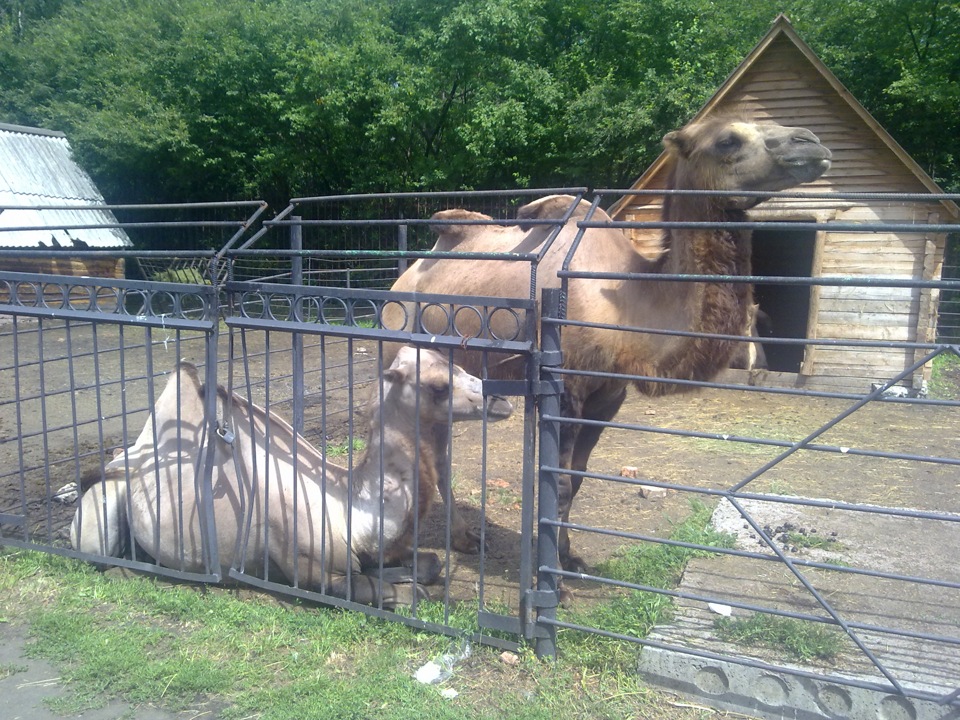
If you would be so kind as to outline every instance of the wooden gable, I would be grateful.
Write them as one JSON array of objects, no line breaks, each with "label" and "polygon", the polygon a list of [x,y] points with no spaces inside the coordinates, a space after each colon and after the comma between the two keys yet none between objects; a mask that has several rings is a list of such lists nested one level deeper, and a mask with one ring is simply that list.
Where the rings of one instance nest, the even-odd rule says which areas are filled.
[{"label": "wooden gable", "polygon": [[[780,15],[767,34],[696,115],[694,120],[720,113],[740,113],[752,118],[811,129],[833,153],[833,165],[820,179],[801,188],[800,193],[823,195],[817,198],[779,198],[762,203],[750,213],[758,221],[793,221],[825,223],[895,223],[899,225],[951,223],[960,219],[960,208],[948,199],[913,201],[879,195],[885,193],[944,194],[940,188],[850,93],[795,32],[786,17]],[[771,336],[812,340],[853,341],[849,347],[805,345],[781,360],[771,354],[785,349],[770,343],[767,353],[771,371],[765,379],[752,379],[760,384],[797,384],[831,390],[862,391],[905,370],[924,352],[907,348],[854,348],[857,341],[930,342],[935,339],[939,291],[907,287],[872,288],[819,285],[789,288],[767,285],[756,288],[758,302],[776,322]],[[946,234],[923,232],[843,232],[838,229],[805,234],[755,231],[753,266],[756,275],[808,277],[870,276],[930,281],[940,278]],[[615,220],[639,222],[660,220],[661,198],[656,195],[623,196],[609,211]],[[665,187],[669,170],[664,152],[632,186],[633,190],[655,190]],[[659,230],[631,229],[633,240],[640,246],[659,243]],[[929,366],[907,381],[918,388],[929,374]],[[873,193],[870,197],[840,199],[838,193]]]}]

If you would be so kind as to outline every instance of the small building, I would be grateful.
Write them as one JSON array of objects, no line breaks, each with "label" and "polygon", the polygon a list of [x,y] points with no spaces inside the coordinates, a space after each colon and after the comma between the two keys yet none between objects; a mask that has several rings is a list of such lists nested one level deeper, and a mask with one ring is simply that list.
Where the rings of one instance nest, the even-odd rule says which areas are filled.
[{"label": "small building", "polygon": [[[114,214],[106,209],[83,210],[79,207],[104,204],[104,199],[92,180],[75,162],[66,135],[60,132],[0,123],[0,270],[7,271],[118,278],[124,278],[124,258],[77,256],[78,250],[130,249],[132,244],[126,233],[118,227],[98,227],[118,224]],[[25,256],[24,249],[39,250],[48,249],[59,251],[47,257]]]},{"label": "small building", "polygon": [[[810,128],[833,153],[833,166],[824,176],[800,190],[809,193],[893,193],[944,194],[939,187],[849,92],[798,35],[785,16],[777,17],[768,33],[697,114],[696,119],[724,112],[743,112],[757,119]],[[772,336],[788,338],[920,342],[935,341],[939,291],[906,287],[855,287],[763,284],[755,286],[755,297],[770,320]],[[947,233],[817,231],[755,230],[752,267],[755,275],[818,278],[862,276],[930,281],[940,279]],[[769,371],[750,378],[755,384],[789,386],[828,391],[861,392],[904,371],[923,355],[912,349],[768,343],[765,347]],[[779,199],[763,203],[750,214],[758,222],[946,224],[960,220],[960,208],[949,200],[923,202],[873,196],[865,199]],[[616,220],[647,221],[659,218],[661,199],[655,196],[626,196],[610,210]],[[666,158],[663,154],[634,184],[632,189],[649,190],[666,187]],[[918,389],[929,374],[929,366],[903,382]]]}]

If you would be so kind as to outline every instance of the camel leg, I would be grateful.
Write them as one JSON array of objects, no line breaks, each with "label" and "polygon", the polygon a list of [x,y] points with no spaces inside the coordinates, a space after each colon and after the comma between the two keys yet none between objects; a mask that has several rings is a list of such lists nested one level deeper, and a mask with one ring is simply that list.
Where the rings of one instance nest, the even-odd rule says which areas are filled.
[{"label": "camel leg", "polygon": [[[403,565],[385,567],[381,569],[378,567],[364,568],[365,573],[391,583],[411,583],[414,579],[411,560],[412,550],[409,550]],[[436,583],[442,572],[442,565],[438,556],[431,552],[416,552],[417,566],[416,582],[421,585],[428,585]]]},{"label": "camel leg", "polygon": [[[580,472],[585,471],[591,454],[605,427],[568,425],[570,432],[561,434],[561,465]],[[585,419],[607,422],[615,417],[626,397],[626,386],[613,389],[612,393],[596,393],[588,398],[577,415]],[[582,477],[562,474],[559,481],[559,513],[561,522],[568,522],[573,501],[582,484]],[[571,553],[569,534],[566,528],[560,528],[558,535],[559,558],[562,567],[566,570],[574,572],[585,572],[588,566],[580,557]]]},{"label": "camel leg", "polygon": [[83,552],[111,557],[123,557],[127,555],[128,545],[128,529],[126,483],[123,479],[108,478],[89,487],[82,496],[70,529],[71,543],[74,548]]},{"label": "camel leg", "polygon": [[450,528],[451,544],[455,550],[467,554],[478,554],[480,550],[480,535],[478,531],[471,527],[463,517],[455,501],[448,472],[449,466],[450,428],[446,426],[438,426],[435,431],[433,442],[434,455],[437,463],[437,488],[448,509],[451,524]]},{"label": "camel leg", "polygon": [[416,583],[391,583],[358,571],[352,574],[348,584],[346,575],[332,575],[326,589],[328,595],[346,599],[350,588],[349,596],[353,602],[374,606],[382,605],[386,610],[402,606],[411,606],[415,601],[429,600],[429,595],[425,588]]}]

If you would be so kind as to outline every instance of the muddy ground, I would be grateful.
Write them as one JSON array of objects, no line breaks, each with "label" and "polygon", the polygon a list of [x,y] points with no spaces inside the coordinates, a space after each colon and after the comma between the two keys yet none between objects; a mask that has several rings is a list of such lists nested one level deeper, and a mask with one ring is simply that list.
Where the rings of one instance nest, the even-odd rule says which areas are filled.
[{"label": "muddy ground", "polygon": [[[170,370],[178,358],[203,360],[203,344],[187,332],[124,330],[45,327],[41,333],[23,322],[17,329],[0,328],[0,347],[17,349],[16,364],[6,349],[0,375],[4,401],[0,407],[0,512],[17,515],[26,505],[30,532],[42,541],[63,545],[74,506],[49,500],[62,485],[96,472],[123,440],[122,415],[127,417],[127,437],[136,437],[147,415],[146,374]],[[819,431],[851,407],[853,400],[777,395],[744,390],[708,389],[651,401],[632,392],[616,420],[645,428],[606,430],[591,459],[590,471],[619,477],[625,468],[636,468],[637,478],[689,487],[645,495],[636,485],[587,478],[574,504],[572,521],[586,526],[664,537],[689,513],[694,488],[724,489],[746,480],[777,458],[784,448],[737,441],[741,438],[793,442]],[[871,403],[822,433],[815,441],[824,451],[799,451],[758,474],[745,487],[756,492],[916,510],[960,512],[960,472],[957,465],[918,461],[914,456],[957,458],[957,408],[885,401]],[[523,412],[519,409],[511,419],[487,427],[484,574],[485,599],[501,599],[515,609],[519,584]],[[376,344],[367,342],[318,344],[308,339],[305,353],[307,372],[306,435],[315,444],[339,442],[349,428],[349,406],[359,407],[369,391],[363,382],[375,370]],[[271,407],[289,420],[291,391],[289,335],[254,333],[234,343],[234,384],[241,388],[247,371],[253,379],[268,376]],[[464,425],[456,429],[453,459],[456,500],[474,525],[479,526],[482,502],[480,425]],[[455,599],[474,598],[478,590],[478,556],[449,555],[450,594]],[[573,548],[593,568],[627,541],[589,532],[574,532]],[[443,503],[436,503],[425,530],[424,546],[443,549]],[[574,594],[588,601],[600,591],[585,584],[571,583]],[[870,515],[848,512],[846,523],[869,523]],[[898,538],[875,537],[877,555]],[[717,434],[712,438],[684,437],[663,431]],[[267,392],[263,384],[254,387],[254,397],[263,403]],[[869,457],[880,451],[900,454],[896,459]],[[220,357],[227,357],[229,342],[222,337]],[[221,383],[228,378],[226,364],[221,366]],[[20,531],[6,524],[4,535]]]}]

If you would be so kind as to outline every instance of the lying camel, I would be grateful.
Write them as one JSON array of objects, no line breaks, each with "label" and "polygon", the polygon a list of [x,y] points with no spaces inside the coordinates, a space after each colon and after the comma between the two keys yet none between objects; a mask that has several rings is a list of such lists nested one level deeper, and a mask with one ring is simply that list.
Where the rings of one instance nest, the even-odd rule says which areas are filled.
[{"label": "lying camel", "polygon": [[[418,450],[419,433],[435,433],[435,426],[453,421],[506,418],[513,406],[503,398],[491,396],[485,404],[480,380],[453,365],[436,351],[402,348],[384,374],[372,402],[365,451],[351,472],[332,463],[276,415],[218,386],[218,416],[224,431],[205,438],[204,389],[195,366],[182,362],[166,386],[136,443],[111,461],[105,468],[105,478],[85,491],[71,526],[71,543],[80,551],[109,556],[123,556],[129,536],[162,566],[193,572],[205,571],[201,510],[201,468],[206,456],[213,461],[212,500],[221,570],[239,566],[248,574],[261,576],[268,562],[299,587],[362,603],[388,606],[409,605],[440,572],[436,556],[421,558],[416,584],[409,576],[377,575],[381,547],[387,557],[405,555],[415,514],[425,515],[434,496],[436,462],[428,447]],[[212,453],[204,455],[208,438]]]},{"label": "lying camel", "polygon": [[[630,384],[624,374],[643,377],[633,383],[643,394],[660,395],[685,387],[656,379],[709,380],[728,365],[738,341],[671,334],[632,333],[629,328],[734,335],[743,334],[752,300],[752,287],[743,283],[633,280],[620,275],[631,273],[750,275],[751,231],[693,226],[663,230],[661,235],[629,237],[616,227],[587,228],[568,266],[571,271],[610,273],[610,278],[570,278],[566,296],[566,318],[587,324],[562,327],[563,367],[592,374],[564,374],[563,412],[566,418],[608,422],[618,413]],[[393,291],[458,295],[457,307],[471,305],[470,297],[534,297],[538,302],[543,288],[561,286],[559,275],[590,206],[584,200],[574,209],[572,196],[549,196],[519,209],[518,219],[561,219],[569,209],[573,214],[554,238],[546,225],[497,226],[489,216],[463,210],[448,210],[435,214],[436,250],[470,253],[543,253],[531,288],[531,269],[526,263],[503,260],[423,258],[412,264],[393,285]],[[819,178],[830,166],[831,153],[810,130],[720,117],[696,122],[663,138],[671,166],[668,190],[776,192]],[[718,223],[746,221],[746,210],[762,201],[762,197],[682,194],[664,196],[663,221]],[[397,302],[384,305],[381,321],[385,328],[435,334],[449,333],[449,317],[435,305]],[[604,425],[561,424],[561,466],[583,473]],[[464,337],[515,337],[516,321],[505,314],[490,317],[490,327],[480,328],[472,313],[458,313],[456,332]],[[560,516],[566,522],[583,476],[560,475]],[[560,561],[567,570],[584,570],[584,563],[571,552],[567,529],[560,528]],[[477,550],[476,537],[453,508],[454,530],[461,534],[456,548]],[[522,378],[526,370],[523,361],[490,366],[491,377]],[[469,371],[480,375],[481,353],[462,350],[455,358]],[[445,452],[449,436],[436,438],[437,452]],[[591,218],[601,223],[611,219],[600,209]],[[449,485],[441,471],[440,485]]]}]

